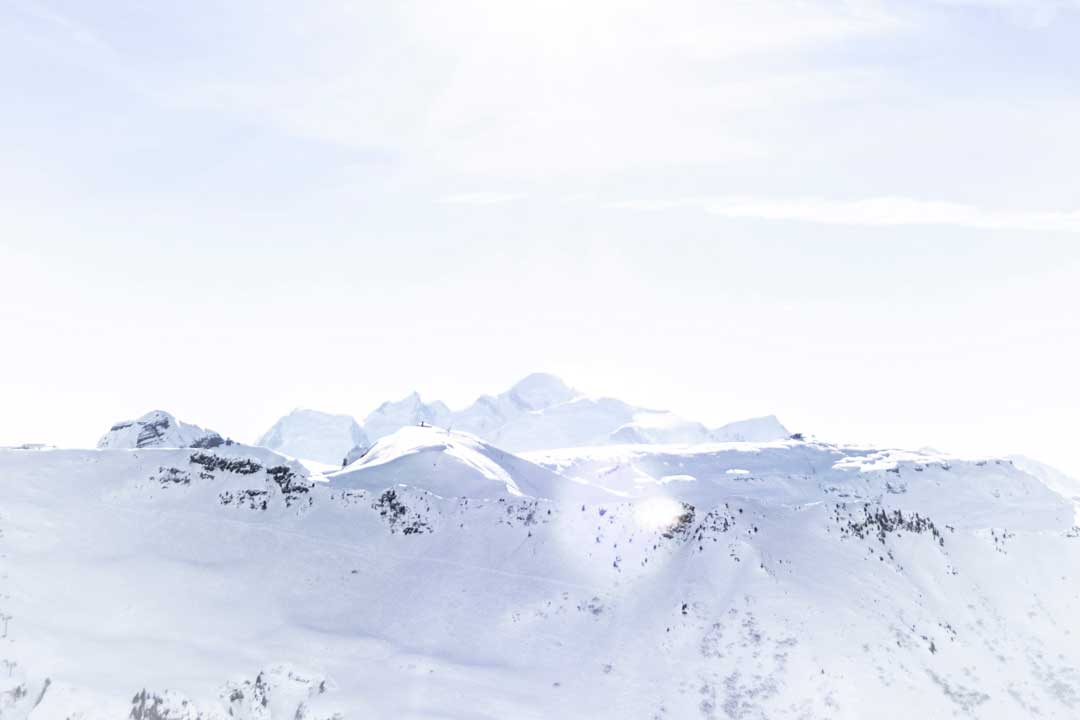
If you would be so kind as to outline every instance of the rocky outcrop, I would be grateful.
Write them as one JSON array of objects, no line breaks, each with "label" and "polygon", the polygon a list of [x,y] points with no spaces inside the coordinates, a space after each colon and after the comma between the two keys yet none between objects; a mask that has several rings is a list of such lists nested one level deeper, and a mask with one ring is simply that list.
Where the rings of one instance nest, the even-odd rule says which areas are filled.
[{"label": "rocky outcrop", "polygon": [[185,447],[208,449],[224,445],[231,445],[234,441],[222,437],[219,433],[179,421],[172,414],[156,409],[135,420],[119,422],[113,425],[97,444],[98,449],[186,448]]}]

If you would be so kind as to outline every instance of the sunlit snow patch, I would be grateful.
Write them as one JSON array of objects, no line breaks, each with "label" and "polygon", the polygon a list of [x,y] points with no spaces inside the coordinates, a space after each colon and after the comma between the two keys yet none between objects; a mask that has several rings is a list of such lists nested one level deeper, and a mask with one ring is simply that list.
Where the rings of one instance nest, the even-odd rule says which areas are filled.
[{"label": "sunlit snow patch", "polygon": [[645,529],[655,531],[664,530],[673,527],[685,510],[682,504],[673,498],[662,496],[654,496],[643,500],[635,504],[633,513],[636,522]]}]

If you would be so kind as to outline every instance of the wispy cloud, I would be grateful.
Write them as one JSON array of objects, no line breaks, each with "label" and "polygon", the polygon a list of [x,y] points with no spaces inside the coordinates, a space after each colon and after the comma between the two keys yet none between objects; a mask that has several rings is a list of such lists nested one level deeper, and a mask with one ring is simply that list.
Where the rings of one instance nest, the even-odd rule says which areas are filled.
[{"label": "wispy cloud", "polygon": [[981,8],[1004,12],[1019,22],[1036,27],[1048,25],[1062,12],[1074,12],[1080,10],[1080,2],[1076,0],[934,0],[941,5],[959,7]]},{"label": "wispy cloud", "polygon": [[480,191],[476,192],[459,193],[446,196],[439,199],[439,202],[447,204],[484,205],[490,205],[501,204],[518,200],[523,198],[524,194],[518,193]]},{"label": "wispy cloud", "polygon": [[965,204],[887,196],[853,200],[832,200],[817,198],[782,199],[746,196],[729,196],[714,198],[689,198],[656,202],[624,201],[613,203],[614,207],[642,210],[660,210],[676,208],[698,208],[710,214],[729,218],[800,222],[829,225],[866,226],[947,226],[994,230],[1015,230],[1080,233],[1080,210],[1054,211],[1008,211],[987,209]]},{"label": "wispy cloud", "polygon": [[558,173],[570,175],[737,161],[765,155],[775,144],[761,141],[758,124],[741,122],[748,112],[795,113],[802,106],[872,93],[883,82],[874,69],[807,66],[805,54],[897,32],[904,23],[876,4],[840,0],[656,3],[645,0],[580,2],[508,3],[495,0],[466,0],[456,4],[392,3],[377,12],[367,3],[310,3],[284,13],[269,12],[262,21],[289,42],[295,25],[318,28],[319,43],[292,46],[285,63],[278,42],[264,42],[256,48],[266,53],[236,62],[231,52],[219,68],[170,67],[170,82],[160,83],[163,104],[229,115],[294,136],[366,151],[374,148],[399,158],[402,167],[424,173],[508,175],[533,178]]},{"label": "wispy cloud", "polygon": [[99,35],[88,26],[75,20],[71,16],[60,13],[35,0],[16,0],[13,4],[14,9],[54,30],[60,32],[71,45],[77,48],[86,48],[106,53],[110,56],[115,54],[113,48],[103,41]]}]

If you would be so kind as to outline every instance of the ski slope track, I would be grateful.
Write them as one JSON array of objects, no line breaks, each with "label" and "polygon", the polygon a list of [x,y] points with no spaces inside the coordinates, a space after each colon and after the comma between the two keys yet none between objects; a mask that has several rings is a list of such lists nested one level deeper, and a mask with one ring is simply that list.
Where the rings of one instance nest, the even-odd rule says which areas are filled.
[{"label": "ski slope track", "polygon": [[369,451],[339,471],[312,477],[303,465],[266,448],[241,446],[75,450],[0,450],[0,718],[16,720],[106,719],[549,718],[1080,718],[1080,536],[1072,500],[1006,459],[974,459],[787,440],[676,445],[605,445],[515,455],[465,432],[409,427],[380,438]]}]

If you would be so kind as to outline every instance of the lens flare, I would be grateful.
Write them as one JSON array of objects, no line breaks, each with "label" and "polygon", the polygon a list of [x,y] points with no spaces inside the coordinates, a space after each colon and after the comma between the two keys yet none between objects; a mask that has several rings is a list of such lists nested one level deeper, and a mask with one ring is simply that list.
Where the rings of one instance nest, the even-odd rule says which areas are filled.
[{"label": "lens flare", "polygon": [[665,496],[657,496],[645,499],[635,504],[634,511],[634,517],[637,523],[644,529],[655,531],[665,530],[673,526],[684,512],[684,506],[676,500]]}]

